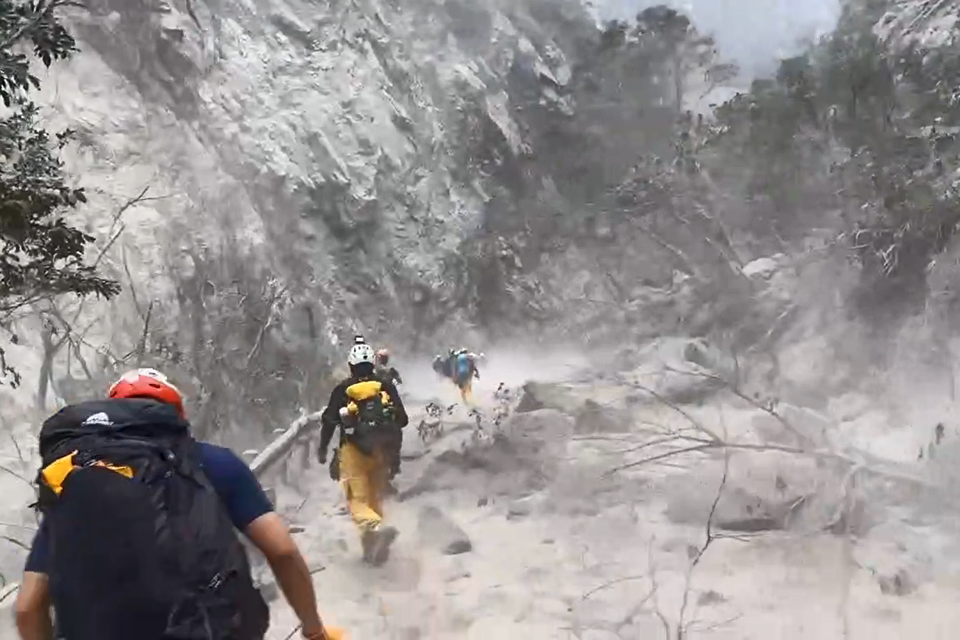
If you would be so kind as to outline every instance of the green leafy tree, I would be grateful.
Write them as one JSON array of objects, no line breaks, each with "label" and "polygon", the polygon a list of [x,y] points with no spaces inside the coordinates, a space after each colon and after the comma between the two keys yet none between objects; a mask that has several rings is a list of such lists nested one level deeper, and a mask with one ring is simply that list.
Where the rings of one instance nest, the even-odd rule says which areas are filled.
[{"label": "green leafy tree", "polygon": [[[66,0],[0,0],[0,97],[10,113],[0,121],[0,321],[9,320],[14,312],[40,299],[61,294],[96,295],[109,298],[119,293],[119,284],[98,274],[96,267],[85,260],[86,249],[95,239],[69,223],[64,216],[86,199],[82,190],[69,186],[57,153],[70,139],[70,130],[52,134],[39,125],[37,108],[29,98],[30,91],[40,88],[40,81],[31,71],[31,54],[48,67],[55,61],[66,59],[77,50],[75,40],[58,20],[56,10],[73,3]],[[0,352],[0,373],[19,384],[19,377]]]}]

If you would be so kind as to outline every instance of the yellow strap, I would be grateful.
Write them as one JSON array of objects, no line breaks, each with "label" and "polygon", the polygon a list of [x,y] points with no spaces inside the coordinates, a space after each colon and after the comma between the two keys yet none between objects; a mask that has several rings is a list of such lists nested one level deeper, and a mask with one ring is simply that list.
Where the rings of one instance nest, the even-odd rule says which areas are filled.
[{"label": "yellow strap", "polygon": [[[74,464],[74,458],[78,451],[74,451],[69,454],[58,459],[42,470],[43,481],[57,496],[61,494],[65,480],[78,466]],[[128,478],[133,478],[134,470],[128,465],[115,465],[99,460],[91,462],[91,465],[109,469]]]},{"label": "yellow strap", "polygon": [[72,460],[78,451],[74,451],[69,454],[58,459],[46,467],[42,471],[42,476],[45,483],[58,497],[62,491],[62,486],[66,478],[76,467]]}]

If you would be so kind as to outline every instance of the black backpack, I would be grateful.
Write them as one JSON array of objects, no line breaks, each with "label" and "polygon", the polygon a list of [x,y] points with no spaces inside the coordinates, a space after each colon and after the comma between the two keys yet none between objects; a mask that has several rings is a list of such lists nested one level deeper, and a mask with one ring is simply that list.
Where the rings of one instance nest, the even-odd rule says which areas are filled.
[{"label": "black backpack", "polygon": [[384,391],[382,383],[378,380],[360,379],[346,388],[348,402],[347,406],[352,417],[343,424],[343,439],[353,444],[364,454],[371,455],[378,448],[390,445],[396,430],[394,407],[388,393]]},{"label": "black backpack", "polygon": [[67,640],[262,640],[269,624],[269,609],[252,581],[249,562],[223,504],[201,468],[198,445],[190,435],[189,426],[171,406],[146,399],[92,401],[66,407],[44,422],[40,435],[39,507],[50,545],[47,572],[59,633]]}]

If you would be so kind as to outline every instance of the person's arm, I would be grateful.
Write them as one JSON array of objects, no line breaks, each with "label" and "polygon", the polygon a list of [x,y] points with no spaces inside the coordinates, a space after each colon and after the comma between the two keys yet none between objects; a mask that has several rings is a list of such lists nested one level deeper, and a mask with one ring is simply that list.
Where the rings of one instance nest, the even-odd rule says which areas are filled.
[{"label": "person's arm", "polygon": [[53,625],[50,612],[51,608],[48,579],[46,573],[47,568],[48,546],[47,528],[43,520],[32,543],[25,567],[15,606],[15,614],[16,624],[21,640],[54,640]]},{"label": "person's arm", "polygon": [[402,378],[397,369],[395,368],[391,369],[394,380],[395,378],[396,384],[403,384]]},{"label": "person's arm", "polygon": [[51,616],[49,588],[49,582],[46,574],[29,571],[25,571],[19,590],[15,606],[15,618],[20,640],[54,640],[54,629]]},{"label": "person's arm", "polygon": [[301,623],[304,638],[322,640],[326,638],[317,607],[316,596],[309,570],[287,527],[275,512],[273,506],[259,482],[246,464],[230,450],[205,444],[204,468],[222,501],[233,523],[264,555],[283,594]]},{"label": "person's arm", "polygon": [[327,637],[318,611],[316,595],[308,566],[286,526],[277,513],[269,512],[259,517],[247,526],[245,534],[256,547],[262,552],[268,563],[284,596],[300,622],[303,636],[311,640],[322,640]]},{"label": "person's arm", "polygon": [[399,428],[403,428],[408,425],[409,419],[399,393],[395,385],[391,383],[385,383],[382,390],[386,391],[392,402],[394,410],[394,420]]}]

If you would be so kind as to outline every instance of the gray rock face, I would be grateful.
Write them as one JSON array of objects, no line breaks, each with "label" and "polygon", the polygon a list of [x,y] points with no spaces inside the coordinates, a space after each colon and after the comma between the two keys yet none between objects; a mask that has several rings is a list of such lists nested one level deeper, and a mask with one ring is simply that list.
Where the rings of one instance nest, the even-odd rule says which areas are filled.
[{"label": "gray rock face", "polygon": [[[143,280],[179,265],[181,248],[229,233],[255,247],[296,298],[320,309],[318,333],[347,332],[353,324],[370,329],[387,320],[358,313],[363,302],[377,296],[379,312],[421,328],[424,310],[436,303],[434,290],[450,277],[449,259],[489,212],[491,202],[518,186],[505,183],[504,175],[520,176],[519,164],[536,150],[533,104],[560,111],[570,108],[562,94],[571,77],[573,39],[596,32],[585,10],[576,0],[395,3],[377,1],[316,3],[305,0],[268,0],[254,4],[232,0],[94,0],[87,15],[70,16],[84,52],[59,69],[45,86],[53,124],[78,128],[82,145],[67,159],[69,169],[94,188],[109,180],[111,189],[92,189],[91,224],[95,229],[109,222],[114,201],[123,201],[147,182],[155,195],[174,195],[143,203],[128,217],[125,238],[134,279]],[[168,289],[158,280],[149,288]]]}]

